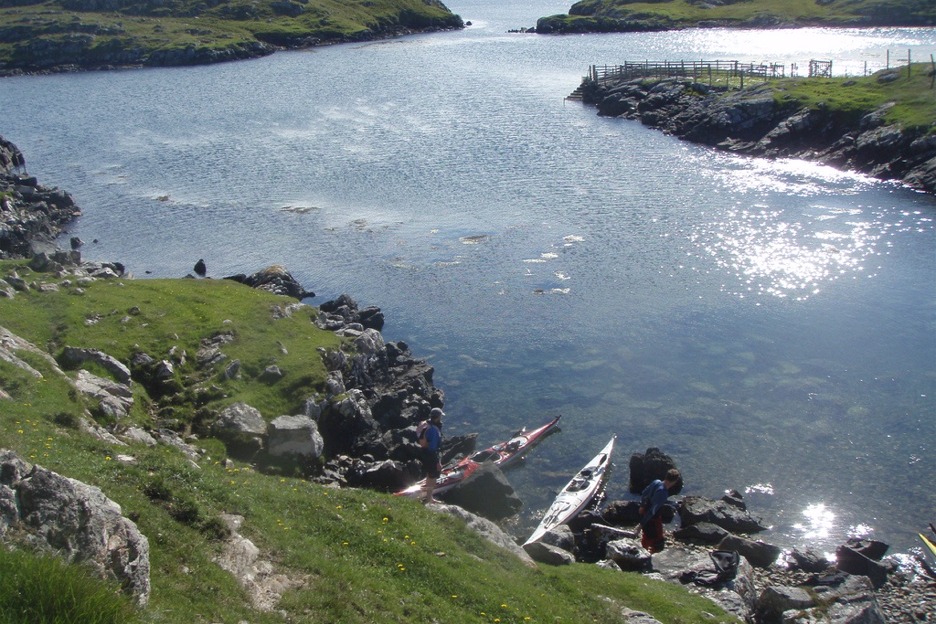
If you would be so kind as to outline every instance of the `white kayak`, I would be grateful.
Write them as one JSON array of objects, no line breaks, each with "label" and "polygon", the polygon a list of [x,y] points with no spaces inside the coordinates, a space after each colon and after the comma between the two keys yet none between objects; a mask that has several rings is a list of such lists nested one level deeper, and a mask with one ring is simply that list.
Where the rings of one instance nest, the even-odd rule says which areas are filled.
[{"label": "white kayak", "polygon": [[611,463],[610,458],[616,436],[612,436],[608,443],[587,465],[582,468],[562,490],[555,499],[537,528],[526,541],[524,545],[536,542],[549,530],[566,522],[573,518],[587,506],[601,489],[607,470]]}]

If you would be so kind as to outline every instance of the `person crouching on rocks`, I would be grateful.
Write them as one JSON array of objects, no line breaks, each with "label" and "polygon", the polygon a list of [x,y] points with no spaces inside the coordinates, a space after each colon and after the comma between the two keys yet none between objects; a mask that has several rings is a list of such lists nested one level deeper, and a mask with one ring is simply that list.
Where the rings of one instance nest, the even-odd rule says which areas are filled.
[{"label": "person crouching on rocks", "polygon": [[641,531],[641,545],[651,553],[662,551],[665,546],[662,516],[662,511],[669,496],[669,490],[680,481],[680,472],[674,468],[667,471],[663,481],[655,480],[648,485],[642,492],[641,504],[639,508]]},{"label": "person crouching on rocks", "polygon": [[427,476],[425,482],[423,499],[425,503],[439,502],[432,497],[436,484],[436,480],[440,476],[442,467],[439,454],[442,436],[441,434],[442,420],[444,413],[441,408],[433,408],[430,412],[427,426],[420,437],[419,442],[423,449],[423,466]]}]

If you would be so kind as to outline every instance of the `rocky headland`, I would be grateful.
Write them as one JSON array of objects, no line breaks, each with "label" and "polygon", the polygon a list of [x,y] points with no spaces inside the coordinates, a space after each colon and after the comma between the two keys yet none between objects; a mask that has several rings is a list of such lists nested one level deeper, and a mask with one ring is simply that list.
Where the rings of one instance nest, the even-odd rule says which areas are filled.
[{"label": "rocky headland", "polygon": [[338,43],[378,40],[407,34],[464,28],[463,21],[438,0],[402,0],[344,4],[309,0],[261,0],[254,2],[197,2],[193,0],[176,0],[172,2],[148,2],[144,0],[14,0],[0,3],[0,76],[124,68],[200,65],[262,57],[279,50],[307,48]]},{"label": "rocky headland", "polygon": [[[596,106],[599,115],[634,120],[682,139],[711,146],[729,152],[758,157],[803,159],[865,174],[884,180],[894,180],[928,193],[936,193],[936,134],[933,123],[909,127],[888,121],[887,113],[895,104],[889,101],[873,109],[846,113],[830,105],[811,106],[793,98],[785,98],[771,81],[740,88],[708,85],[703,81],[685,77],[650,79],[636,77],[627,79],[586,80],[581,87],[583,103]],[[868,79],[885,84],[900,79],[901,69],[883,70]],[[847,90],[853,82],[842,80],[840,88]]]}]

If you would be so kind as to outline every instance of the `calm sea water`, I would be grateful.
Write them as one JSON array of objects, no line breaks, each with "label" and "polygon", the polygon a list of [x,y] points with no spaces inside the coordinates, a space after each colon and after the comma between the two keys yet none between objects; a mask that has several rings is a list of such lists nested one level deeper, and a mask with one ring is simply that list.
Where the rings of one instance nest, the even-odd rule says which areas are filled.
[{"label": "calm sea water", "polygon": [[858,74],[903,59],[926,60],[936,49],[934,29],[727,31],[547,37],[506,32],[568,8],[558,3],[463,0],[448,5],[473,25],[463,31],[290,53],[221,66],[17,78],[0,81],[1,134],[24,150],[30,174],[72,192],[85,212],[71,233],[86,240],[85,256],[123,261],[138,276],[184,276],[201,257],[214,278],[283,263],[322,302],[343,292],[386,311],[385,338],[404,341],[436,367],[436,384],[447,392],[447,434],[478,432],[483,445],[562,413],[563,429],[508,475],[526,505],[512,529],[523,536],[567,479],[617,433],[616,470],[609,485],[609,498],[627,497],[628,456],[656,446],[673,457],[687,478],[684,493],[715,497],[736,488],[773,529],[764,540],[831,550],[847,536],[871,536],[906,551],[936,514],[936,408],[936,199],[895,186],[809,163],[738,158],[680,142],[632,122],[597,118],[594,110],[564,100],[591,65],[630,60],[723,59],[808,64],[809,59],[832,60],[836,73]]}]

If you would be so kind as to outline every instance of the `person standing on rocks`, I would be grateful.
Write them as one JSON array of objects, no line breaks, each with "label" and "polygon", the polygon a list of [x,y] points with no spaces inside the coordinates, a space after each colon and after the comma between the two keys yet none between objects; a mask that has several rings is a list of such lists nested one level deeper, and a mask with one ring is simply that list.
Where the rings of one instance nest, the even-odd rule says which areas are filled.
[{"label": "person standing on rocks", "polygon": [[676,468],[668,470],[663,480],[654,480],[642,492],[641,504],[639,508],[641,531],[641,545],[651,553],[660,552],[664,547],[664,535],[662,517],[662,511],[669,496],[669,490],[680,481],[680,473]]},{"label": "person standing on rocks", "polygon": [[440,476],[442,467],[439,454],[442,439],[441,430],[444,411],[437,407],[431,410],[427,425],[419,435],[419,442],[423,449],[423,465],[426,475],[423,500],[427,503],[439,502],[432,497],[436,484],[436,480]]}]

